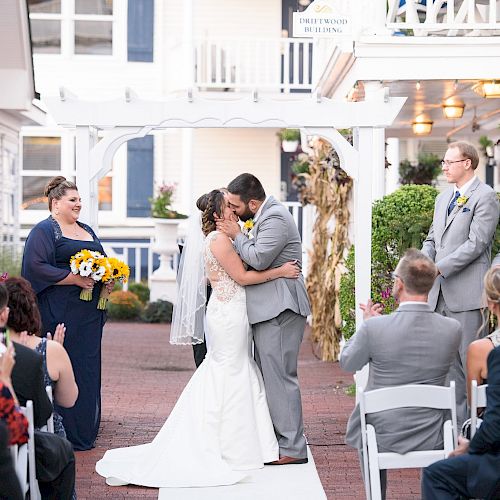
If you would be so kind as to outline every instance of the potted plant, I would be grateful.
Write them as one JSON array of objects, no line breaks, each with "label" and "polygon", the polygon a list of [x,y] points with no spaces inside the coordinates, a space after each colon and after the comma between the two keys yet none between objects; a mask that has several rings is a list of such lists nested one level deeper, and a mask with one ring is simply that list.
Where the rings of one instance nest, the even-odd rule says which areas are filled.
[{"label": "potted plant", "polygon": [[156,196],[150,199],[151,205],[151,214],[154,219],[155,229],[154,245],[153,250],[160,255],[160,264],[159,268],[155,270],[152,276],[151,300],[157,300],[161,298],[166,298],[172,301],[175,300],[175,283],[176,275],[170,264],[173,256],[178,252],[177,239],[178,226],[181,220],[187,218],[187,216],[179,213],[171,208],[176,186],[177,185],[163,183],[158,188]]},{"label": "potted plant", "polygon": [[400,182],[402,185],[413,184],[423,184],[432,185],[439,174],[441,170],[441,162],[439,157],[431,153],[422,153],[424,152],[418,154],[418,160],[416,164],[413,163],[408,160],[405,160],[400,163],[399,170]]},{"label": "potted plant", "polygon": [[481,136],[479,139],[480,148],[486,158],[492,158],[494,155],[494,142],[486,136]]},{"label": "potted plant", "polygon": [[292,153],[296,151],[299,144],[300,138],[300,129],[282,129],[278,134],[282,142],[282,148],[284,152]]}]

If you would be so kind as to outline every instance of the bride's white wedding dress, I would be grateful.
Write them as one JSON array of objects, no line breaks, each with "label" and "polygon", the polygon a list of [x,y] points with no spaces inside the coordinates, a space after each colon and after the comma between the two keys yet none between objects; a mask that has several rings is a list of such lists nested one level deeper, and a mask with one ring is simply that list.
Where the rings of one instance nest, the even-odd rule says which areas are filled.
[{"label": "bride's white wedding dress", "polygon": [[214,232],[207,235],[204,254],[207,273],[213,288],[206,315],[206,326],[210,340],[207,356],[188,383],[167,420],[153,441],[149,444],[109,450],[96,465],[96,471],[107,479],[108,484],[132,484],[153,487],[196,487],[235,484],[247,475],[244,471],[261,468],[264,463],[279,459],[279,451],[268,409],[262,377],[251,355],[251,330],[247,316],[245,289],[232,280],[214,257],[209,246],[218,233]]}]

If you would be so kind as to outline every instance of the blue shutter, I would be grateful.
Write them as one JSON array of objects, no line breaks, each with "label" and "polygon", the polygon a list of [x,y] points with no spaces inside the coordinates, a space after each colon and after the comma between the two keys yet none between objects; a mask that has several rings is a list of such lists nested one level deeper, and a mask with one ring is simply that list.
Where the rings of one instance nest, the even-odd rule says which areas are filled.
[{"label": "blue shutter", "polygon": [[154,136],[144,136],[146,137],[130,140],[127,144],[127,217],[148,217],[151,213],[149,198],[153,196],[154,146]]},{"label": "blue shutter", "polygon": [[128,0],[128,61],[153,62],[153,46],[154,24],[154,0]]}]

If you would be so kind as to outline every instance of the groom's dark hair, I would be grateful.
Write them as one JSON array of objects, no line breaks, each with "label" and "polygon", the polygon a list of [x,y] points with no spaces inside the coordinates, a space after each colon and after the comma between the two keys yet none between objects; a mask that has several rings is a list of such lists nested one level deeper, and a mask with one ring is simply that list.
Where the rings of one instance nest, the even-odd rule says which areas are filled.
[{"label": "groom's dark hair", "polygon": [[243,173],[238,176],[229,183],[227,189],[231,194],[238,195],[246,205],[251,199],[261,201],[265,200],[266,195],[261,183],[255,176],[249,173]]}]

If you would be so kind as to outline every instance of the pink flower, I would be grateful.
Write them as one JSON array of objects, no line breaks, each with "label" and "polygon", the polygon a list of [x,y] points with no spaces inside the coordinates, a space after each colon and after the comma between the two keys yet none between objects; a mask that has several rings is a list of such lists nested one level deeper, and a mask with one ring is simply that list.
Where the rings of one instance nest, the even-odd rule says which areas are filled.
[{"label": "pink flower", "polygon": [[5,272],[0,275],[0,282],[6,281],[8,278],[9,277],[7,272]]}]

